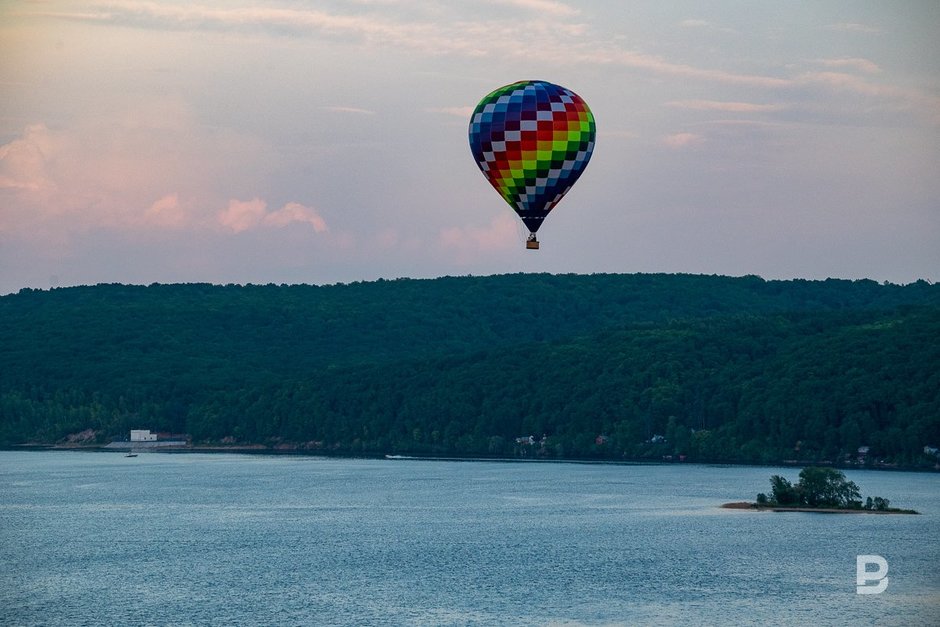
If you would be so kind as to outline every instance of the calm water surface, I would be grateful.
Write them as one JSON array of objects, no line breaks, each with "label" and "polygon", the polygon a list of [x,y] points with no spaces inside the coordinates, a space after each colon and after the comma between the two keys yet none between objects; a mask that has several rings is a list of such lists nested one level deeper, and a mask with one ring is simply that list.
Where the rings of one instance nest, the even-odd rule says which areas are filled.
[{"label": "calm water surface", "polygon": [[[924,513],[920,516],[781,514],[721,510],[717,505],[768,491],[771,473],[797,479],[795,469],[670,465],[663,466],[373,460],[190,454],[142,454],[136,459],[113,453],[61,452],[0,452],[0,623],[12,625],[257,625],[841,624],[939,625],[940,615],[940,475],[848,471],[865,495],[880,495]],[[889,588],[881,595],[856,595],[855,574],[857,554],[882,554],[889,562]]]}]

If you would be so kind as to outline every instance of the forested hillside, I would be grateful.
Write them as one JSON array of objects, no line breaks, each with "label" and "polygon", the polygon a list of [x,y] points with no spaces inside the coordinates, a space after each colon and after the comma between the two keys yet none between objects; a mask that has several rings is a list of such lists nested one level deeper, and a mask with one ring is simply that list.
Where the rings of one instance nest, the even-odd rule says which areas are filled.
[{"label": "forested hillside", "polygon": [[333,452],[624,458],[756,461],[857,459],[859,446],[870,447],[865,460],[928,465],[937,462],[923,450],[940,444],[940,287],[923,282],[902,286],[863,281],[765,281],[759,278],[676,275],[509,275],[373,282],[325,286],[103,285],[45,291],[27,290],[0,298],[0,443],[53,442],[90,428],[102,443],[136,428],[189,433],[196,442],[259,443]]}]

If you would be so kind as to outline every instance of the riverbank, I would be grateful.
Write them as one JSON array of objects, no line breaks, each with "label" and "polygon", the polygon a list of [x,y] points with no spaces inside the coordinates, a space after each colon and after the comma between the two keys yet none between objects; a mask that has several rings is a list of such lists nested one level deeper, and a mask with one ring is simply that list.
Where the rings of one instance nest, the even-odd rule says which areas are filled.
[{"label": "riverbank", "polygon": [[829,514],[908,514],[919,515],[919,512],[912,510],[893,508],[882,510],[868,509],[796,507],[791,507],[764,505],[748,502],[732,502],[721,505],[722,508],[729,509],[761,511],[782,512],[799,512]]}]

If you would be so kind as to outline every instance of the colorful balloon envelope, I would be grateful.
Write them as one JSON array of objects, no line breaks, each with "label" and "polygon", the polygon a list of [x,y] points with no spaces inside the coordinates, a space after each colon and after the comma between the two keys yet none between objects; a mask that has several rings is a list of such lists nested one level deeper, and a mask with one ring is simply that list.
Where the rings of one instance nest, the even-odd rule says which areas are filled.
[{"label": "colorful balloon envelope", "polygon": [[519,216],[530,232],[527,248],[539,248],[535,235],[548,214],[575,183],[589,162],[595,143],[596,128],[594,118],[586,103],[571,90],[548,82],[535,80],[518,82],[499,88],[483,98],[472,113],[469,129],[469,142],[474,159],[490,183]]}]

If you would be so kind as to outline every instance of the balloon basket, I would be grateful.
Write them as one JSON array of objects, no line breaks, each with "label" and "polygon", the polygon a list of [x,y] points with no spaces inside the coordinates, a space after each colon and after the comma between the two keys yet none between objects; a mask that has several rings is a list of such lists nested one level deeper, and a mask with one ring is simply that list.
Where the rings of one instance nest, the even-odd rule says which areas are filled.
[{"label": "balloon basket", "polygon": [[526,241],[526,249],[534,250],[538,250],[539,248],[539,242],[540,241],[532,239],[534,240],[530,240]]}]

